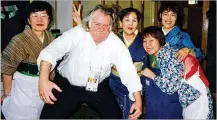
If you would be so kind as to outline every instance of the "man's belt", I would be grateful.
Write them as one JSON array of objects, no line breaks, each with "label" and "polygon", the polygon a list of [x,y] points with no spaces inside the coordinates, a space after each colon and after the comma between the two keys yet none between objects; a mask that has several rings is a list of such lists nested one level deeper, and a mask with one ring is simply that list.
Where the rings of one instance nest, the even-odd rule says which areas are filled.
[{"label": "man's belt", "polygon": [[[138,62],[133,64],[135,65],[137,72],[137,73],[141,78],[142,73],[141,75],[143,63],[142,62]],[[112,74],[118,77],[120,77],[117,70],[116,66],[114,65],[112,68]]]},{"label": "man's belt", "polygon": [[21,62],[19,65],[19,68],[18,66],[17,71],[23,74],[30,76],[39,76],[39,73],[37,64],[25,63]]}]

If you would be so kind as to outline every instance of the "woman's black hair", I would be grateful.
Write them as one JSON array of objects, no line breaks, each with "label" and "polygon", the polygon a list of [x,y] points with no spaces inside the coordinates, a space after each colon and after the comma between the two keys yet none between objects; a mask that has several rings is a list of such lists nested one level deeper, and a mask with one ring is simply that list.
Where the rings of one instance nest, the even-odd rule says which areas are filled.
[{"label": "woman's black hair", "polygon": [[44,9],[47,13],[49,17],[49,25],[53,20],[52,10],[53,8],[52,7],[48,2],[44,1],[34,1],[30,3],[27,8],[27,18],[29,18],[31,13],[35,12],[44,11]]},{"label": "woman's black hair", "polygon": [[161,15],[164,11],[171,11],[177,14],[176,25],[180,26],[178,27],[182,27],[182,26],[184,22],[184,13],[183,8],[180,7],[177,3],[173,2],[162,2],[160,7],[158,11],[158,21],[161,22],[162,22]]},{"label": "woman's black hair", "polygon": [[164,45],[165,43],[165,39],[164,34],[161,28],[156,26],[150,26],[145,28],[144,28],[142,32],[141,33],[143,39],[147,36],[151,35],[152,37],[158,40],[159,40],[160,45]]},{"label": "woman's black hair", "polygon": [[129,7],[131,8],[126,8],[121,10],[118,15],[121,22],[123,19],[123,18],[132,12],[135,12],[137,17],[138,23],[140,21],[141,17],[141,13],[139,12],[140,11],[134,8],[133,8]]}]

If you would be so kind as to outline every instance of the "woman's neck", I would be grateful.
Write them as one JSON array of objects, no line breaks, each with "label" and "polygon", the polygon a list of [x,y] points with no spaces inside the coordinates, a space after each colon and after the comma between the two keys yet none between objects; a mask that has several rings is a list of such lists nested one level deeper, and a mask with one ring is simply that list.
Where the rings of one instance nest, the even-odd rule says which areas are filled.
[{"label": "woman's neck", "polygon": [[125,40],[130,41],[132,41],[135,37],[135,33],[128,35],[130,34],[125,34],[123,31],[123,36]]},{"label": "woman's neck", "polygon": [[44,32],[42,31],[34,31],[33,29],[34,32],[41,42],[43,42],[44,36]]},{"label": "woman's neck", "polygon": [[123,35],[125,39],[125,40],[130,41],[134,38],[135,34],[134,33],[130,35],[128,34],[123,33]]},{"label": "woman's neck", "polygon": [[153,56],[157,57],[158,56],[160,49],[161,51],[162,46],[161,46],[158,51],[153,54]]}]

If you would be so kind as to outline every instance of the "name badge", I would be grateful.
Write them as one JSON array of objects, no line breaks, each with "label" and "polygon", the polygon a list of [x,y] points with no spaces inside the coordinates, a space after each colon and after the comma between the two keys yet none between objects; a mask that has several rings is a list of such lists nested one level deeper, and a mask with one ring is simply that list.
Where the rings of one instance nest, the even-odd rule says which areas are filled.
[{"label": "name badge", "polygon": [[88,81],[85,89],[88,91],[95,92],[97,92],[98,88],[98,86],[100,78],[100,73],[99,72],[91,71],[90,72],[88,77]]}]

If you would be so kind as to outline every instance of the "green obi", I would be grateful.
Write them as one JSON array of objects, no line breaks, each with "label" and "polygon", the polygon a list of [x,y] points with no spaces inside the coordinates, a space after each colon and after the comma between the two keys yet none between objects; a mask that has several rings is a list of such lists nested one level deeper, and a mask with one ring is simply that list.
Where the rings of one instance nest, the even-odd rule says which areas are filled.
[{"label": "green obi", "polygon": [[159,67],[156,57],[152,55],[149,55],[149,66],[152,68],[159,69]]}]

